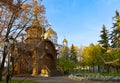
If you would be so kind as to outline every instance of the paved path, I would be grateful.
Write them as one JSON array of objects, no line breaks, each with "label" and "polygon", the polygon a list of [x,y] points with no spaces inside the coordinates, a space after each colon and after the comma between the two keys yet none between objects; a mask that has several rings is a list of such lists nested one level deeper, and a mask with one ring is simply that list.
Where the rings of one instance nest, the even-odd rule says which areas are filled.
[{"label": "paved path", "polygon": [[[61,76],[57,77],[29,77],[25,80],[33,80],[40,83],[120,83],[120,82],[116,82],[108,81],[110,82],[106,81],[108,82],[102,81],[77,81],[69,79],[67,76]],[[25,78],[26,77],[16,77],[18,78],[14,78],[12,79],[17,79],[21,80]]]}]

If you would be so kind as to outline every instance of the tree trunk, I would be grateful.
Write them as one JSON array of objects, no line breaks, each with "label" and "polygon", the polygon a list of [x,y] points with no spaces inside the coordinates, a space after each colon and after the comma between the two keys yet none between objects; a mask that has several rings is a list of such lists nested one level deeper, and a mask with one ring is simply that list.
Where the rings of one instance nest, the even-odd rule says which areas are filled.
[{"label": "tree trunk", "polygon": [[4,65],[5,59],[3,62],[3,59],[0,67],[0,81],[2,81],[2,74],[4,69]]},{"label": "tree trunk", "polygon": [[110,65],[108,64],[105,65],[107,73],[111,72],[110,71]]},{"label": "tree trunk", "polygon": [[2,73],[3,69],[1,67],[0,69],[0,81],[2,81]]},{"label": "tree trunk", "polygon": [[3,56],[2,62],[0,66],[0,81],[2,81],[2,74],[4,70],[4,66],[6,55],[7,55],[5,49],[6,51],[6,47],[4,47]]},{"label": "tree trunk", "polygon": [[92,69],[93,73],[94,71],[94,62],[92,65],[93,68]]},{"label": "tree trunk", "polygon": [[98,64],[98,74],[100,71],[100,66]]}]

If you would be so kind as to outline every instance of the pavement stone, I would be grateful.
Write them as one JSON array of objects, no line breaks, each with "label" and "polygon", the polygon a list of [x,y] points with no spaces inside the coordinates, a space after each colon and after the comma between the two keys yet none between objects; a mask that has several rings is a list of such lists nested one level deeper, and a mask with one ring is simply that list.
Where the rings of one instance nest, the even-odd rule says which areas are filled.
[{"label": "pavement stone", "polygon": [[11,79],[24,80],[31,80],[35,81],[39,83],[120,83],[120,82],[116,81],[117,82],[113,81],[91,81],[85,80],[87,81],[83,80],[85,81],[78,81],[69,79],[68,76],[57,76],[55,77],[26,77],[28,78],[24,77],[14,77]]}]

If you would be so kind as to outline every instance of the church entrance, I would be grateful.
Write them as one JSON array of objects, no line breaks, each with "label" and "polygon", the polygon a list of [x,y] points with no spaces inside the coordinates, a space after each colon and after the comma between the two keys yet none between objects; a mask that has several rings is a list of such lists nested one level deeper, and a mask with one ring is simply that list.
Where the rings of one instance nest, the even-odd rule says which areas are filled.
[{"label": "church entrance", "polygon": [[46,65],[50,70],[52,68],[53,62],[54,60],[52,56],[53,55],[47,54],[43,57],[44,65]]},{"label": "church entrance", "polygon": [[44,55],[43,59],[42,59],[44,63],[43,64],[42,68],[41,69],[41,75],[44,76],[49,76],[50,73],[52,69],[54,69],[55,64],[54,59],[51,54],[47,53],[49,54]]}]

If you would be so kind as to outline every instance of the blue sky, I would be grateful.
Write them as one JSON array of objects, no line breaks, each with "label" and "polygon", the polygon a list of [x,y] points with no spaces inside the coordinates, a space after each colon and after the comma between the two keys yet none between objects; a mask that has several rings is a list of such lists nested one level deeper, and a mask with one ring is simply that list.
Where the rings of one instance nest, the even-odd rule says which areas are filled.
[{"label": "blue sky", "polygon": [[120,0],[43,0],[43,3],[46,9],[46,16],[49,22],[52,26],[51,26],[57,33],[58,37],[58,41],[61,45],[63,39],[65,38],[68,39],[68,44],[69,46],[72,44],[80,46],[83,45],[88,45],[91,43],[97,44],[98,43],[97,41],[101,38],[99,37],[101,29],[104,23],[109,31],[110,30],[112,26],[112,22],[113,22],[112,18],[115,14],[115,12],[117,9],[120,13]]}]

